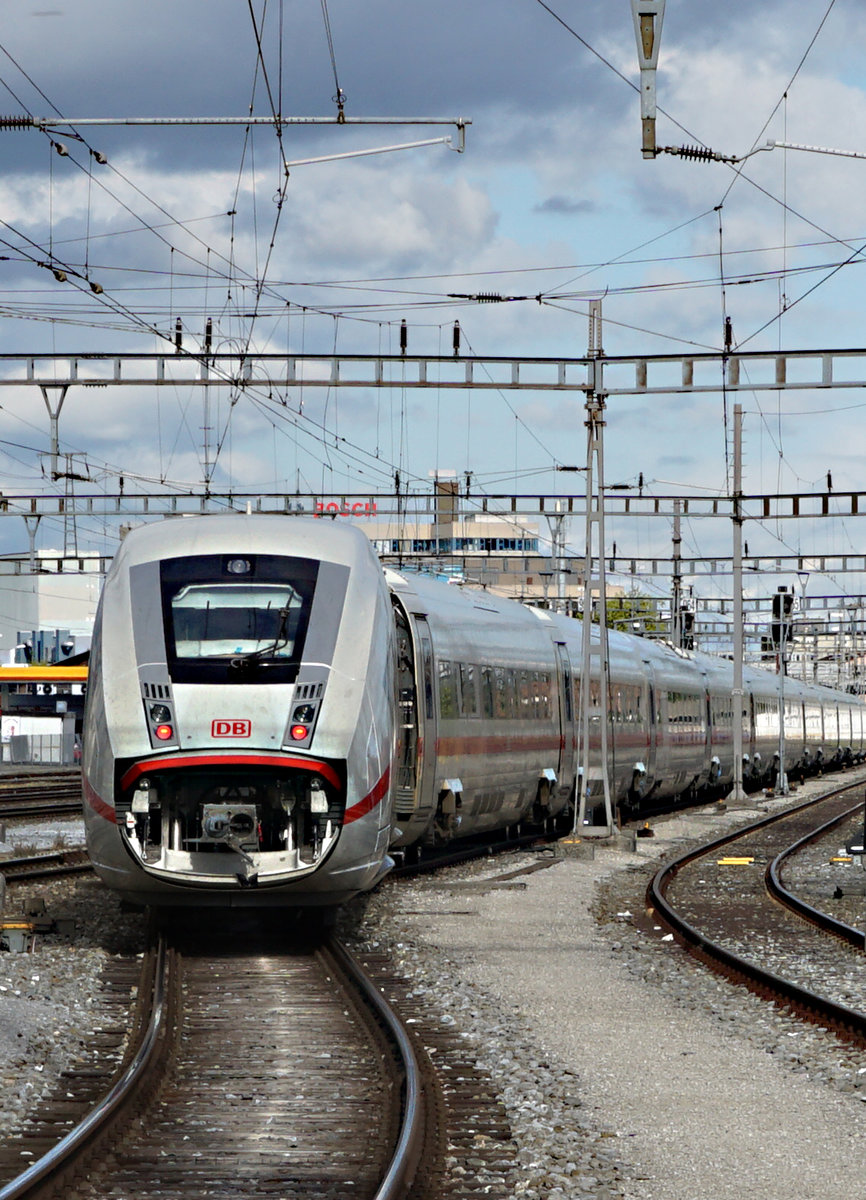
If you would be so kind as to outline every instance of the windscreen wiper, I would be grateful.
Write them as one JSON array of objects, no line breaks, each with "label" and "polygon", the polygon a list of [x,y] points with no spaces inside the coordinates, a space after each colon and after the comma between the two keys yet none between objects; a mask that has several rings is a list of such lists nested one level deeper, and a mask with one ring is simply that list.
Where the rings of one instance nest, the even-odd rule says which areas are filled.
[{"label": "windscreen wiper", "polygon": [[274,642],[261,649],[234,656],[230,660],[229,665],[230,669],[242,672],[251,672],[264,662],[272,659],[276,656],[277,652],[288,644],[287,624],[290,610],[288,606],[279,610],[279,622]]}]

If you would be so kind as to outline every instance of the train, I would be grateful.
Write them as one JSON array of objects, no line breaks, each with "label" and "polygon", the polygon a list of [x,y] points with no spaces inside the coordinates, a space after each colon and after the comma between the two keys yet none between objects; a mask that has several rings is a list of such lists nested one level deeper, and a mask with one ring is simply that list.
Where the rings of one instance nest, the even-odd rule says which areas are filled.
[{"label": "train", "polygon": [[[546,827],[572,819],[578,793],[578,719],[583,622],[414,571],[383,567],[364,531],[343,521],[315,517],[230,514],[169,519],[134,529],[124,538],[105,581],[94,629],[85,710],[82,769],[86,840],[98,876],[130,902],[141,905],[324,908],[376,886],[398,858],[499,830]],[[602,705],[597,679],[589,687],[588,813],[597,804],[602,720],[606,718],[609,789],[615,807],[635,813],[666,798],[721,796],[734,780],[732,662],[610,630],[608,705]],[[779,768],[779,721],[784,709],[784,766],[789,773],[827,770],[863,758],[864,706],[860,697],[746,668],[742,711],[744,779],[757,788]]]}]

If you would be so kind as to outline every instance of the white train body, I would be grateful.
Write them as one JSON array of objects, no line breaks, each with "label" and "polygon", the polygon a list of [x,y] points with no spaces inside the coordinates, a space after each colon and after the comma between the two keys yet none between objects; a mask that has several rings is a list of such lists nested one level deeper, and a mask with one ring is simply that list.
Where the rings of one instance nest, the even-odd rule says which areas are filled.
[{"label": "white train body", "polygon": [[[124,541],[105,584],[91,657],[83,757],[86,828],[91,857],[103,880],[135,902],[177,905],[330,905],[371,887],[392,864],[389,852],[557,817],[573,803],[577,773],[577,703],[582,623],[416,574],[383,571],[362,531],[325,519],[228,515],[174,520],[137,529]],[[614,632],[610,633],[609,772],[616,803],[636,809],[650,797],[719,792],[733,779],[732,664]],[[828,767],[863,755],[863,705],[858,698],[789,680],[784,685],[787,770]],[[779,677],[760,671],[745,672],[743,738],[746,775],[761,781],[779,759]],[[600,716],[593,711],[590,774],[598,764]]]},{"label": "white train body", "polygon": [[92,649],[82,761],[88,843],[94,866],[106,882],[137,900],[183,903],[330,903],[370,887],[386,866],[390,826],[389,786],[394,739],[394,623],[381,569],[366,538],[353,529],[265,517],[232,516],[182,520],[139,528],[124,541],[106,580]]}]

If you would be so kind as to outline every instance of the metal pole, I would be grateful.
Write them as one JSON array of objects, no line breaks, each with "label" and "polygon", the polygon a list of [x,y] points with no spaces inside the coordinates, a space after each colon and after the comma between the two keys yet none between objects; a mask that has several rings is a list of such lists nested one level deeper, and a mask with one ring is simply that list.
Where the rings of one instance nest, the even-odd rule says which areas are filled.
[{"label": "metal pole", "polygon": [[632,0],[632,8],[640,70],[641,117],[642,129],[642,153],[644,158],[654,158],[657,153],[655,128],[656,116],[656,73],[662,24],[666,0]]},{"label": "metal pole", "polygon": [[568,610],[565,595],[565,543],[564,528],[565,516],[561,511],[561,502],[556,500],[556,515],[548,518],[548,522],[551,532],[551,555],[552,577],[555,582],[555,589],[553,601],[551,608],[557,613],[564,613]]},{"label": "metal pole", "polygon": [[[586,395],[587,430],[585,574],[578,732],[578,803],[575,810],[575,835],[600,837],[611,835],[615,826],[609,778],[608,749],[608,696],[609,658],[606,613],[603,438],[605,397],[602,386],[601,341],[601,300],[590,301],[589,352],[592,370]],[[596,795],[604,799],[604,821],[599,824],[584,824],[588,800],[594,783],[599,785]],[[590,765],[590,719],[596,720],[600,736],[599,763]],[[598,585],[598,641],[594,646],[592,635],[592,582]],[[593,675],[598,687],[597,703],[593,703],[592,689]],[[593,581],[593,558],[598,564],[598,577]],[[593,672],[592,662],[597,657],[598,668]]]},{"label": "metal pole", "polygon": [[27,529],[29,542],[29,572],[31,576],[35,576],[37,568],[37,558],[35,545],[36,537],[39,525],[42,519],[40,515],[24,515],[23,517]]},{"label": "metal pole", "polygon": [[735,403],[733,417],[733,517],[733,631],[734,635],[732,704],[733,722],[733,773],[732,788],[726,799],[729,803],[744,803],[748,799],[743,787],[743,718],[747,715],[744,710],[743,666],[743,628],[742,515],[742,406]]},{"label": "metal pole", "polygon": [[784,690],[787,662],[787,641],[789,621],[788,611],[785,605],[785,591],[781,589],[777,594],[781,595],[781,618],[780,627],[781,641],[778,659],[780,680],[779,699],[779,765],[775,791],[777,795],[785,796],[789,794],[788,780],[785,765],[785,709]]},{"label": "metal pole", "polygon": [[[51,453],[51,477],[54,481],[59,478],[59,418],[68,390],[68,385],[47,385],[39,384],[50,419]],[[59,398],[53,410],[48,392],[50,387],[59,391]]]},{"label": "metal pole", "polygon": [[677,647],[682,648],[683,642],[682,630],[681,593],[681,519],[682,501],[677,498],[674,502],[672,568],[672,610],[671,635],[673,644]]}]

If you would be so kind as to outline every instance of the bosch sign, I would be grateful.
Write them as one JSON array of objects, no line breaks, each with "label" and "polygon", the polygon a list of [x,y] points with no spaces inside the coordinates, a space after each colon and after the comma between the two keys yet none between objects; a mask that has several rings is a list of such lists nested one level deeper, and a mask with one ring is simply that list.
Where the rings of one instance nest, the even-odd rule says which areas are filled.
[{"label": "bosch sign", "polygon": [[377,511],[376,501],[371,499],[365,502],[360,501],[349,503],[344,498],[340,502],[319,500],[315,501],[314,517],[327,516],[352,516],[359,517],[376,515]]},{"label": "bosch sign", "polygon": [[249,738],[251,734],[251,721],[244,719],[217,719],[212,722],[211,733],[213,738]]}]

